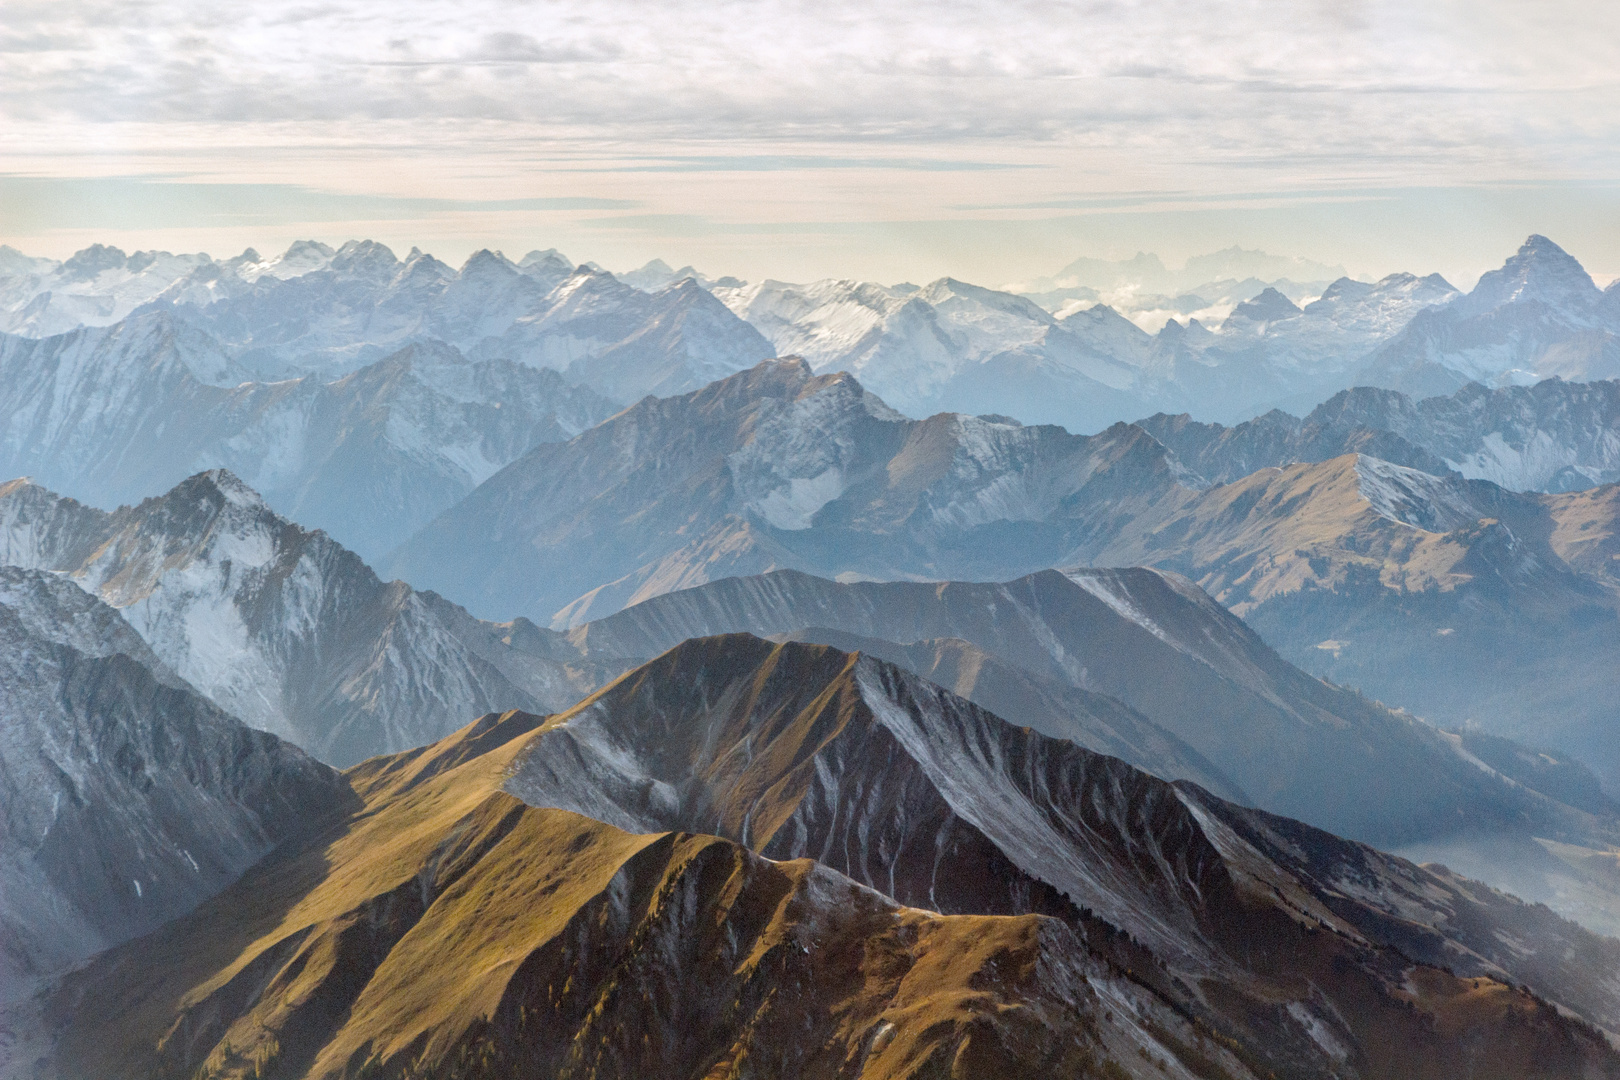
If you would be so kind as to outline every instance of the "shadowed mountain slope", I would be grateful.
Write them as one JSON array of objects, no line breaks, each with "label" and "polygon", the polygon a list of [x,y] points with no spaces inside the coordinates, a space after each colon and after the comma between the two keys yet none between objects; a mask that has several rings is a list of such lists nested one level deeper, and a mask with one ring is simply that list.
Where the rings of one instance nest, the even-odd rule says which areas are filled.
[{"label": "shadowed mountain slope", "polygon": [[208,702],[163,664],[114,610],[56,575],[0,566],[0,976],[0,1003],[19,996],[38,979],[169,920],[228,885],[278,842],[304,834],[347,805],[348,788],[334,772],[272,736],[249,729]]}]

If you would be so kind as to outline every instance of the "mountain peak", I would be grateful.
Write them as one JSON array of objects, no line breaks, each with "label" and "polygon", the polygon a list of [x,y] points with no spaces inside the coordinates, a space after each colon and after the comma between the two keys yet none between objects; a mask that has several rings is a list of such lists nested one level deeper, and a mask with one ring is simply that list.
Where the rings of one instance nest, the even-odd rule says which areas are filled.
[{"label": "mountain peak", "polygon": [[269,509],[259,493],[236,476],[231,470],[224,468],[214,468],[194,475],[176,487],[174,494],[184,492],[201,493],[215,493],[224,500],[225,505],[256,511]]},{"label": "mountain peak", "polygon": [[1512,303],[1538,302],[1568,314],[1581,314],[1601,296],[1601,292],[1579,262],[1547,237],[1533,233],[1499,270],[1486,273],[1467,297],[1464,305],[1470,314],[1476,314]]},{"label": "mountain peak", "polygon": [[1238,305],[1233,311],[1229,319],[1244,319],[1255,322],[1271,322],[1301,314],[1301,309],[1274,287],[1268,287],[1255,297]]},{"label": "mountain peak", "polygon": [[486,276],[510,277],[520,272],[518,267],[500,252],[485,248],[475,252],[466,259],[459,272],[462,278]]},{"label": "mountain peak", "polygon": [[350,240],[338,249],[331,259],[330,265],[333,270],[350,277],[371,277],[385,281],[391,278],[399,267],[400,261],[387,246],[372,240],[358,241]]},{"label": "mountain peak", "polygon": [[62,264],[61,273],[67,278],[87,281],[93,279],[106,270],[121,268],[127,264],[126,253],[116,247],[98,243],[77,252]]}]

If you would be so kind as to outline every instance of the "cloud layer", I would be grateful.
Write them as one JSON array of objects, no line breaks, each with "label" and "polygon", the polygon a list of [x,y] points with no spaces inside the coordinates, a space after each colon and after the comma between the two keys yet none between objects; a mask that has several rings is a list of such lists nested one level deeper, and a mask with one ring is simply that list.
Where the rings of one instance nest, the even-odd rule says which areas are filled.
[{"label": "cloud layer", "polygon": [[492,0],[271,4],[224,0],[10,0],[0,40],[0,108],[14,120],[75,124],[111,121],[264,123],[439,119],[515,122],[598,138],[798,139],[873,142],[999,138],[1054,140],[1231,161],[1388,162],[1461,158],[1519,170],[1590,168],[1609,161],[1620,116],[1620,13],[1590,0],[1487,1],[1133,2],[1121,0],[956,2],[689,2]]},{"label": "cloud layer", "polygon": [[[986,220],[1088,207],[1100,195],[1152,192],[1161,203],[1354,187],[1608,180],[1620,174],[1620,7],[1586,0],[1214,0],[961,0],[954,2],[748,0],[565,0],[343,0],[297,4],[207,0],[7,0],[0,35],[0,142],[13,171],[41,175],[161,173],[399,198],[607,198],[646,207],[651,218],[772,226],[785,222],[915,219]],[[539,190],[513,180],[545,175]]]}]

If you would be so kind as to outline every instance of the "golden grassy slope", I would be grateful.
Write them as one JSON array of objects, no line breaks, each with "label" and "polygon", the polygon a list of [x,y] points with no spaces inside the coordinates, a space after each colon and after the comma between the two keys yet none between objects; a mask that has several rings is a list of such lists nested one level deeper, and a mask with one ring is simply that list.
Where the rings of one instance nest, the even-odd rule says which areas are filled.
[{"label": "golden grassy slope", "polygon": [[227,893],[167,929],[113,953],[72,979],[54,1006],[65,1027],[57,1071],[64,1076],[238,1077],[349,1076],[712,1076],[779,1075],[948,1076],[959,1058],[971,1075],[1009,1075],[1014,1062],[1080,1076],[1098,1051],[1087,1031],[1092,1013],[1051,998],[1039,975],[1045,954],[1076,942],[1068,929],[1046,918],[944,917],[898,907],[807,861],[774,864],[718,838],[673,834],[634,836],[567,812],[529,808],[498,789],[505,769],[538,717],[489,717],[427,750],[368,762],[348,774],[366,807],[317,843],[262,865]]}]

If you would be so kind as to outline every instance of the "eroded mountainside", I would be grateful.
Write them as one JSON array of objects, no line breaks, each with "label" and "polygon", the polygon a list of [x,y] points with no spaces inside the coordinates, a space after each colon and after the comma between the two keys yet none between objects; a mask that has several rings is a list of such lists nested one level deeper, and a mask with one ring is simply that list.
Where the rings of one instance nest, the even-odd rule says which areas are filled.
[{"label": "eroded mountainside", "polygon": [[621,662],[585,663],[558,636],[523,621],[497,625],[478,620],[435,594],[418,592],[402,582],[382,582],[359,558],[320,532],[307,531],[281,517],[230,473],[217,471],[196,475],[165,495],[108,514],[20,480],[0,487],[0,562],[61,572],[120,611],[162,660],[221,707],[252,725],[293,740],[328,762],[346,765],[378,753],[421,745],[455,729],[467,715],[520,705],[541,710],[561,708],[627,666]]},{"label": "eroded mountainside", "polygon": [[[1482,1076],[1616,1076],[1620,1062],[1599,1034],[1547,1002],[1607,1024],[1617,1006],[1603,976],[1613,944],[1486,889],[1153,779],[1111,760],[1015,727],[881,662],[802,644],[776,645],[741,636],[686,643],[558,717],[490,716],[431,748],[367,763],[346,774],[366,806],[341,826],[249,873],[237,887],[160,932],[112,951],[63,983],[43,1005],[56,1044],[34,1075],[162,1076],[711,1076],[984,1077],[1046,1073],[1069,1076],[1431,1076],[1462,1066]],[[636,833],[556,807],[585,804]]]}]

